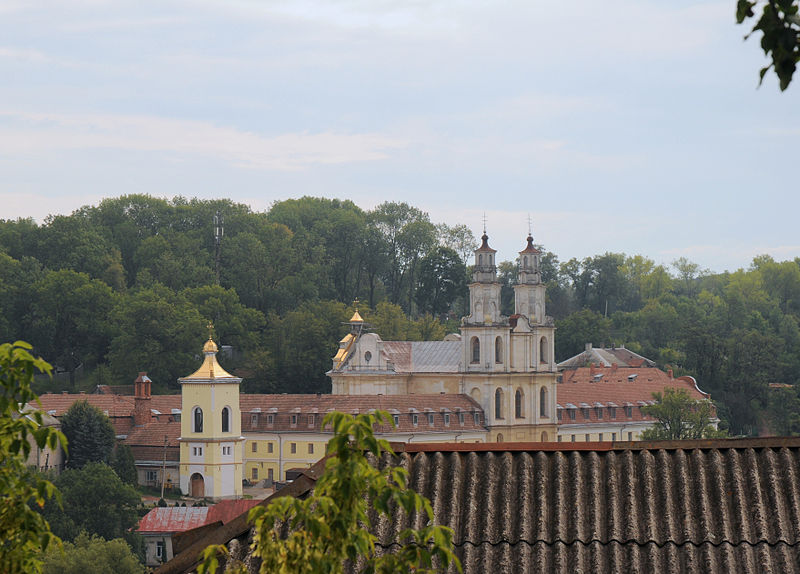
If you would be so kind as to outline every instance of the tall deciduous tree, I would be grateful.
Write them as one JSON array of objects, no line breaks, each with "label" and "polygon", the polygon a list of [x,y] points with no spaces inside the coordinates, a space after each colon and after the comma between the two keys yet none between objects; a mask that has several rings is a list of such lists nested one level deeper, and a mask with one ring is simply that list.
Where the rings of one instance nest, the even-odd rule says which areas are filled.
[{"label": "tall deciduous tree", "polygon": [[136,525],[138,519],[136,508],[141,498],[134,488],[123,483],[111,467],[104,463],[92,462],[79,469],[68,469],[56,478],[55,484],[61,493],[63,507],[49,501],[45,506],[43,512],[55,533],[65,540],[72,541],[82,531],[110,540],[121,537],[132,543],[138,537],[129,530]]},{"label": "tall deciduous tree", "polygon": [[138,483],[134,457],[130,446],[121,442],[116,444],[110,459],[110,465],[114,471],[124,483],[135,487]]},{"label": "tall deciduous tree", "polygon": [[63,549],[51,548],[45,553],[42,574],[144,574],[145,570],[144,566],[140,563],[128,544],[120,538],[107,541],[97,536],[91,536],[82,531],[75,540],[74,544],[68,542],[63,544]]},{"label": "tall deciduous tree", "polygon": [[69,454],[67,462],[67,468],[79,469],[91,462],[109,462],[114,448],[115,432],[108,417],[101,411],[84,400],[73,403],[61,418],[62,430],[69,442]]},{"label": "tall deciduous tree", "polygon": [[459,295],[463,295],[465,287],[466,270],[457,253],[452,249],[445,247],[437,247],[428,253],[419,263],[419,284],[417,288],[416,298],[419,311],[423,313],[430,313],[434,315],[440,315],[448,311],[451,304]]}]

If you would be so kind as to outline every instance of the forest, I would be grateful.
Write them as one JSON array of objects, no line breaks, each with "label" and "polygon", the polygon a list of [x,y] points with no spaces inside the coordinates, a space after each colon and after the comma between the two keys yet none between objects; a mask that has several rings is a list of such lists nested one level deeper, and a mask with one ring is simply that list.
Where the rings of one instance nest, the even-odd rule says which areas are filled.
[{"label": "forest", "polygon": [[[68,216],[50,216],[40,225],[30,219],[0,220],[0,341],[29,340],[37,353],[56,366],[56,379],[37,382],[37,391],[92,390],[96,384],[130,385],[140,371],[149,372],[156,392],[178,392],[177,378],[194,371],[209,322],[226,355],[223,364],[244,378],[243,392],[330,392],[326,374],[356,299],[363,318],[386,340],[435,340],[457,330],[465,308],[475,236],[465,224],[433,223],[425,212],[406,203],[388,202],[366,211],[350,201],[310,197],[275,202],[265,213],[228,200],[165,199],[144,195],[127,195],[80,208]],[[547,313],[556,319],[556,358],[560,361],[582,351],[585,344],[625,346],[680,374],[691,374],[714,399],[723,424],[732,435],[800,434],[800,258],[779,262],[766,255],[755,258],[747,269],[715,274],[682,257],[666,267],[640,254],[609,253],[565,261],[539,244],[547,290]],[[498,265],[505,314],[512,313],[516,261],[505,261]]]}]

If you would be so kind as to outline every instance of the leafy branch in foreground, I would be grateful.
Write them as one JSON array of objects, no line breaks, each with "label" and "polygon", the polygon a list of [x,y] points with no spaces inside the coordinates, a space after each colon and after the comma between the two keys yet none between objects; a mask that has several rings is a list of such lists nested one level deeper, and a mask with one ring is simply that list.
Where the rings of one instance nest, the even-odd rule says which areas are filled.
[{"label": "leafy branch in foreground", "polygon": [[[254,524],[252,555],[262,558],[260,573],[340,573],[348,562],[356,570],[364,573],[415,572],[431,572],[446,568],[452,563],[461,572],[461,565],[453,551],[452,528],[434,525],[433,511],[429,500],[408,487],[408,471],[402,467],[389,465],[381,470],[368,461],[368,453],[379,459],[383,453],[394,454],[387,441],[375,437],[373,431],[374,424],[391,423],[392,419],[387,412],[378,411],[356,416],[335,412],[328,414],[323,421],[323,426],[330,424],[334,434],[328,443],[328,457],[324,473],[317,481],[312,493],[304,500],[288,496],[276,499],[267,507],[257,506],[250,511],[249,518]],[[407,528],[400,533],[399,551],[377,555],[375,548],[376,537],[371,533],[370,506],[381,515],[389,517],[398,512],[422,515],[428,523],[420,529]],[[217,571],[219,554],[228,554],[225,546],[209,546],[203,554],[203,563],[198,570],[200,574]],[[227,571],[234,572],[238,566],[230,565]]]},{"label": "leafy branch in foreground", "polygon": [[31,345],[22,341],[0,344],[0,562],[4,572],[40,572],[42,566],[41,553],[53,542],[60,543],[41,514],[29,506],[29,500],[41,507],[51,496],[59,500],[57,491],[52,483],[42,478],[27,468],[26,463],[33,442],[40,448],[50,447],[55,450],[60,445],[66,448],[66,441],[62,433],[50,427],[44,426],[41,412],[25,406],[39,402],[31,387],[35,372],[51,373],[51,366],[42,359],[33,357],[29,352]]},{"label": "leafy branch in foreground", "polygon": [[[760,85],[769,69],[773,68],[780,81],[780,90],[784,90],[789,86],[796,68],[797,63],[800,59],[800,18],[798,14],[797,0],[768,0],[764,5],[761,15],[749,34],[745,38],[758,31],[762,32],[761,46],[765,54],[773,59],[771,63],[760,70]],[[741,24],[747,19],[756,17],[754,10],[760,2],[748,0],[738,0],[736,15],[737,23]]]}]

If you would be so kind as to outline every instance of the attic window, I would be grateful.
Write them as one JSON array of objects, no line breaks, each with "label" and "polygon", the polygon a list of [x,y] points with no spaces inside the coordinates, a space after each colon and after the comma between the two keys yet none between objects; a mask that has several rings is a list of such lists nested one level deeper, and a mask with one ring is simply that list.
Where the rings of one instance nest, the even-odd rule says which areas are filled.
[{"label": "attic window", "polygon": [[272,424],[273,426],[274,419],[274,415],[272,414],[268,414],[267,417],[267,425],[271,426]]},{"label": "attic window", "polygon": [[629,418],[633,417],[632,416],[632,406],[628,405],[629,406],[625,406],[625,416]]},{"label": "attic window", "polygon": [[596,413],[597,419],[602,419],[603,417],[603,408],[601,407],[595,407],[595,411]]},{"label": "attic window", "polygon": [[588,420],[590,417],[590,409],[588,408],[582,408],[581,411],[582,411],[582,415],[585,420]]},{"label": "attic window", "polygon": [[315,422],[315,415],[313,414],[309,414],[308,417],[308,426],[310,427],[314,426]]},{"label": "attic window", "polygon": [[297,422],[297,416],[296,414],[292,414],[291,417],[291,426],[296,426]]},{"label": "attic window", "polygon": [[444,413],[444,422],[445,426],[449,426],[450,422],[450,413]]},{"label": "attic window", "polygon": [[429,425],[432,426],[434,425],[434,414],[429,412],[427,416]]},{"label": "attic window", "polygon": [[598,382],[603,378],[604,374],[602,373],[598,374],[594,374],[592,378],[593,382]]},{"label": "attic window", "polygon": [[252,427],[256,427],[258,423],[258,414],[251,414],[251,425]]},{"label": "attic window", "polygon": [[616,407],[608,407],[609,409],[609,414],[610,418],[615,419],[616,417]]},{"label": "attic window", "polygon": [[638,374],[632,374],[627,377],[628,382],[634,382],[635,380],[638,376]]},{"label": "attic window", "polygon": [[418,424],[418,415],[417,413],[413,413],[412,416],[412,425],[416,427]]},{"label": "attic window", "polygon": [[481,420],[480,413],[478,412],[474,412],[474,422],[476,425],[480,425],[481,424]]},{"label": "attic window", "polygon": [[366,351],[364,355],[364,359],[366,363],[369,363],[371,361],[372,355],[370,351]]},{"label": "attic window", "polygon": [[393,415],[393,421],[395,428],[398,428],[399,426],[399,415]]},{"label": "attic window", "polygon": [[567,408],[568,415],[570,420],[574,421],[576,418],[576,409],[574,408],[569,408],[568,410]]},{"label": "attic window", "polygon": [[463,426],[465,421],[464,413],[462,412],[460,412],[458,413],[459,423],[462,427]]}]

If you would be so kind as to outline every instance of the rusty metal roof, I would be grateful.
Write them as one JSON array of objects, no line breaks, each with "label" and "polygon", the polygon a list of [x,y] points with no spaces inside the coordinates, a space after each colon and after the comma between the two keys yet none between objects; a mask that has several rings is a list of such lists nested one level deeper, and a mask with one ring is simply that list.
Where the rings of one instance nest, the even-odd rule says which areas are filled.
[{"label": "rusty metal roof", "polygon": [[[395,445],[403,451],[399,462],[410,471],[410,486],[430,499],[438,522],[453,527],[456,550],[466,572],[691,572],[800,573],[800,438],[767,438],[669,442],[564,444],[538,443]],[[392,549],[400,531],[410,525],[406,519],[396,518],[374,522],[379,548]],[[248,534],[241,525],[217,532],[215,542]],[[292,495],[301,496],[314,486],[312,479]],[[183,571],[176,567],[158,571]],[[195,560],[187,554],[183,561]]]},{"label": "rusty metal roof", "polygon": [[157,507],[148,512],[140,521],[138,526],[137,531],[141,533],[156,533],[181,532],[205,525],[209,509],[208,507]]},{"label": "rusty metal roof", "polygon": [[461,341],[426,341],[420,342],[398,341],[384,341],[384,351],[387,355],[388,360],[394,363],[394,371],[411,373],[424,372],[458,372],[461,355]]}]

